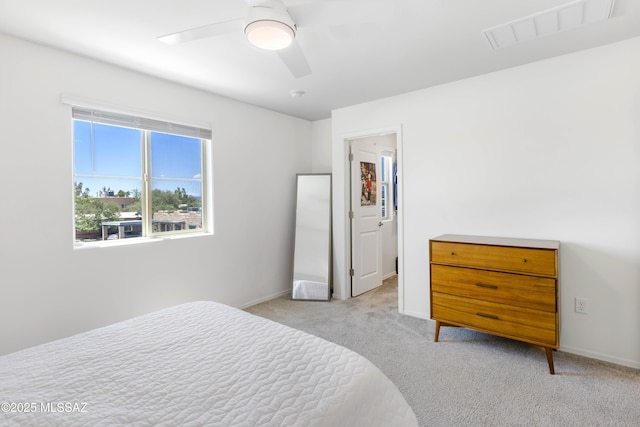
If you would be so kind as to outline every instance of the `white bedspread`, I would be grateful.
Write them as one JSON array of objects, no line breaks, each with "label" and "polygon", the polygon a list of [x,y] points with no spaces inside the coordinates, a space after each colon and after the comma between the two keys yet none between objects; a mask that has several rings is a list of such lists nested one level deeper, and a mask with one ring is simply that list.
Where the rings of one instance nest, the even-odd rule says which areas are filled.
[{"label": "white bedspread", "polygon": [[305,333],[225,305],[209,302],[195,302],[177,306],[75,336],[41,345],[0,357],[0,426],[109,426],[120,425],[143,426],[159,425],[172,426],[417,426],[415,415],[393,383],[377,368],[363,357],[345,348]]}]

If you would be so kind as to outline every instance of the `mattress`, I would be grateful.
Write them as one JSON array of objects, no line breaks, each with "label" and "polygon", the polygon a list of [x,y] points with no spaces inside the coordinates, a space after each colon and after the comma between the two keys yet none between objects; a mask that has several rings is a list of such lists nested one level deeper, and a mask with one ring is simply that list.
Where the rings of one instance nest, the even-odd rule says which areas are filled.
[{"label": "mattress", "polygon": [[418,426],[415,415],[395,385],[376,367],[361,355],[328,341],[228,306],[212,302],[194,302],[176,306],[109,326],[23,350],[0,357],[0,426],[108,426],[121,425],[144,426]]}]

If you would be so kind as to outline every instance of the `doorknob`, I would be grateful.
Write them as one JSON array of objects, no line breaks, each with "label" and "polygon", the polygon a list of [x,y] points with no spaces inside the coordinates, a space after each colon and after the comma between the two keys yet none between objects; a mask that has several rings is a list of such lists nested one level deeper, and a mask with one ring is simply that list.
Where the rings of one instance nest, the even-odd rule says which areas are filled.
[{"label": "doorknob", "polygon": [[383,222],[381,220],[378,224],[379,227],[383,226]]}]

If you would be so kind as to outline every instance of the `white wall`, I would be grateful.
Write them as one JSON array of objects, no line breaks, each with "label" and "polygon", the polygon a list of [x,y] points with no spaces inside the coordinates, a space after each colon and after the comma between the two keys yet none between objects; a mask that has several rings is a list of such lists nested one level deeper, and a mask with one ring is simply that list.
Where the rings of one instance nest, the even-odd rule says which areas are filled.
[{"label": "white wall", "polygon": [[[311,122],[236,102],[199,91],[9,37],[0,36],[0,51],[4,59],[0,72],[1,91],[0,100],[0,179],[4,188],[0,213],[0,354],[111,323],[167,306],[194,300],[214,300],[236,306],[246,306],[290,290],[295,189],[295,173],[311,171]],[[138,110],[213,124],[214,190],[215,235],[109,248],[73,250],[73,204],[72,153],[70,108],[59,101],[62,92]]]},{"label": "white wall", "polygon": [[[404,313],[429,318],[428,238],[447,233],[550,239],[561,241],[560,266],[560,349],[640,368],[640,149],[640,37],[623,42],[378,101],[333,111],[333,160],[337,270],[334,285],[346,296],[346,242],[343,237],[346,217],[345,135],[401,124],[402,173],[403,197],[400,214],[404,217],[401,239],[404,243]],[[574,313],[575,297],[588,298],[589,314]]]},{"label": "white wall", "polygon": [[331,173],[332,169],[332,161],[331,140],[332,136],[331,127],[331,119],[313,121],[311,125],[312,137],[312,173]]}]

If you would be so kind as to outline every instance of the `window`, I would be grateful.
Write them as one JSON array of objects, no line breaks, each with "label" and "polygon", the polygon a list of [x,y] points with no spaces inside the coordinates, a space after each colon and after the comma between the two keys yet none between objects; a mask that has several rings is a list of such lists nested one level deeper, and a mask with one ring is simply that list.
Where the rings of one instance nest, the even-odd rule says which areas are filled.
[{"label": "window", "polygon": [[381,171],[380,185],[381,199],[381,217],[383,221],[392,219],[393,210],[392,206],[393,202],[393,196],[391,192],[392,184],[392,153],[385,153],[380,157]]},{"label": "window", "polygon": [[190,233],[205,232],[210,228],[206,221],[207,168],[206,155],[211,137],[211,130],[186,126],[155,120],[77,107],[73,107],[74,184],[75,188],[74,206],[75,244],[94,241],[105,241]]}]

